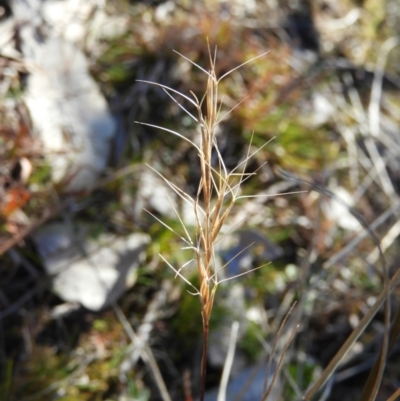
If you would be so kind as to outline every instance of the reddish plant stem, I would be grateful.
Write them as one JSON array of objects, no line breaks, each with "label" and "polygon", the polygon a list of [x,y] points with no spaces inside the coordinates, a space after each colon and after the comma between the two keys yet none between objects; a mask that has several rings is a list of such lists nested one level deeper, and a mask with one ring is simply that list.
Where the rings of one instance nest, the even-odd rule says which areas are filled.
[{"label": "reddish plant stem", "polygon": [[201,376],[200,397],[200,401],[204,401],[205,389],[206,380],[207,360],[208,343],[209,329],[209,325],[208,321],[204,322],[203,323],[203,348],[202,352],[201,371]]}]

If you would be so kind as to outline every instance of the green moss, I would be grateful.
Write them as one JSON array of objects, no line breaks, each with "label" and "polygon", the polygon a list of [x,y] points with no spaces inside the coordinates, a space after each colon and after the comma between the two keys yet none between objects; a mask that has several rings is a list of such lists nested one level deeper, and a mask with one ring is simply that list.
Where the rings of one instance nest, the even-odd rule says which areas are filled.
[{"label": "green moss", "polygon": [[[320,375],[321,371],[320,367],[315,362],[308,358],[307,360],[289,364],[287,370],[294,380],[298,385],[300,389],[304,390]],[[286,385],[283,390],[285,400],[292,400],[297,399],[297,395],[293,389],[290,386],[288,382],[286,382]]]},{"label": "green moss", "polygon": [[[181,298],[179,308],[176,314],[171,320],[171,324],[173,332],[182,346],[181,353],[186,354],[182,349],[183,349],[190,353],[194,348],[203,334],[203,330],[201,314],[201,307],[200,300],[198,296],[191,295],[188,291],[192,292],[194,289],[187,285],[185,285]],[[218,301],[222,294],[221,291],[217,291],[216,297],[214,301],[214,305],[210,319],[210,331],[215,330],[222,321],[228,317],[229,319],[229,311]],[[197,277],[193,277],[189,280],[194,286],[198,288],[198,281]]]},{"label": "green moss", "polygon": [[6,95],[6,97],[16,99],[21,98],[24,92],[24,89],[22,84],[22,80],[18,79],[14,79]]},{"label": "green moss", "polygon": [[256,297],[261,303],[266,294],[274,294],[278,293],[283,290],[288,280],[284,270],[284,264],[275,262],[267,265],[252,273],[245,276],[243,280],[246,280],[246,286],[254,291]]},{"label": "green moss", "polygon": [[95,331],[103,332],[103,333],[108,331],[108,326],[107,322],[103,319],[99,319],[101,318],[94,320],[93,325],[93,329],[97,330]]},{"label": "green moss", "polygon": [[260,343],[260,339],[265,335],[262,331],[259,325],[253,322],[249,322],[248,326],[245,333],[243,337],[239,343],[239,347],[245,351],[249,358],[253,361],[258,361],[262,352],[263,352],[262,347]]},{"label": "green moss", "polygon": [[127,395],[136,401],[148,401],[150,398],[150,391],[142,386],[139,386],[135,381],[131,380],[130,379],[127,385]]},{"label": "green moss", "polygon": [[108,79],[113,85],[118,86],[124,83],[124,82],[133,80],[134,75],[132,70],[123,65],[117,65],[110,67],[107,72]]},{"label": "green moss", "polygon": [[0,389],[0,393],[4,399],[5,400],[9,399],[9,396],[13,378],[12,377],[13,373],[13,369],[14,363],[12,359],[8,358],[6,362],[4,370],[1,378]]},{"label": "green moss", "polygon": [[88,230],[88,235],[90,238],[95,240],[98,239],[101,234],[104,233],[105,229],[104,224],[99,222],[95,222],[87,226]]},{"label": "green moss", "polygon": [[188,286],[185,286],[181,299],[178,311],[171,321],[171,326],[174,333],[182,344],[183,349],[193,349],[202,333],[202,322],[200,310],[200,304],[199,297],[192,295],[186,292],[194,290]]},{"label": "green moss", "polygon": [[40,163],[35,164],[32,174],[29,180],[30,185],[31,184],[35,184],[39,186],[42,186],[51,182],[51,168],[50,164],[46,161],[45,160]]}]

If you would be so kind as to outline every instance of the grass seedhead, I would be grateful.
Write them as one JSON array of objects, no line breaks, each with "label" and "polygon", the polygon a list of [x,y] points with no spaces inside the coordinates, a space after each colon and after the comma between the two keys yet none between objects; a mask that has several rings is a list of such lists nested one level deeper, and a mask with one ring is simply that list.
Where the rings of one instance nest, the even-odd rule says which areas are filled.
[{"label": "grass seedhead", "polygon": [[[220,282],[215,264],[215,244],[219,240],[221,230],[239,196],[240,186],[249,176],[245,172],[248,160],[257,152],[250,154],[250,146],[246,158],[236,168],[229,172],[225,164],[219,148],[216,133],[216,129],[219,123],[229,115],[236,106],[220,117],[222,105],[219,101],[218,87],[221,80],[245,64],[266,54],[265,53],[236,67],[218,79],[215,72],[216,54],[216,48],[213,55],[209,47],[210,70],[206,70],[186,57],[178,53],[182,57],[208,75],[205,93],[200,100],[193,92],[190,97],[164,85],[146,81],[141,81],[161,87],[183,111],[199,125],[201,139],[199,145],[180,133],[161,127],[150,124],[139,123],[152,127],[161,129],[189,142],[198,153],[201,177],[196,197],[192,197],[153,169],[178,196],[193,206],[196,224],[195,237],[191,237],[183,219],[178,215],[185,235],[181,235],[157,218],[163,225],[183,240],[187,247],[193,251],[197,266],[199,285],[198,289],[183,276],[182,268],[176,269],[162,257],[162,258],[174,272],[195,290],[194,294],[199,296],[200,300],[203,329],[203,349],[201,369],[201,389],[200,400],[204,398],[207,353],[209,332],[209,324],[214,302],[215,295]],[[191,113],[175,99],[174,94],[189,102],[191,106],[195,108],[196,113]],[[212,162],[212,155],[214,151],[217,156],[216,167]]]}]

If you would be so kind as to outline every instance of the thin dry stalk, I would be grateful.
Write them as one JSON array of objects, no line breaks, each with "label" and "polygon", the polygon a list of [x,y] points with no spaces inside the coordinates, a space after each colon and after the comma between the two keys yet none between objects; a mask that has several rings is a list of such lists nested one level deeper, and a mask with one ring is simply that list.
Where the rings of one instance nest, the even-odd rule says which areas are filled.
[{"label": "thin dry stalk", "polygon": [[363,317],[358,325],[347,339],[345,342],[326,367],[317,381],[310,386],[303,398],[303,400],[308,401],[312,399],[319,390],[328,380],[353,345],[364,331],[373,318],[387,299],[388,293],[390,294],[400,282],[400,270],[397,270],[393,277],[391,279],[388,286],[388,291],[385,290],[381,292],[375,303]]},{"label": "thin dry stalk", "polygon": [[268,360],[265,379],[263,389],[263,394],[262,401],[266,401],[269,396],[276,381],[282,365],[286,352],[296,333],[298,328],[297,323],[291,333],[289,340],[286,343],[280,359],[272,379],[267,389],[267,382],[270,377],[270,371],[273,357],[278,340],[281,338],[281,334],[287,320],[294,308],[296,303],[294,303],[290,308],[288,312],[284,318],[279,328],[274,340]]},{"label": "thin dry stalk", "polygon": [[389,401],[394,401],[399,399],[400,397],[400,388],[399,388],[386,400]]},{"label": "thin dry stalk", "polygon": [[217,401],[226,401],[226,394],[228,383],[229,377],[233,363],[236,345],[239,328],[239,324],[236,320],[232,324],[227,355],[225,361],[222,375],[218,393]]}]

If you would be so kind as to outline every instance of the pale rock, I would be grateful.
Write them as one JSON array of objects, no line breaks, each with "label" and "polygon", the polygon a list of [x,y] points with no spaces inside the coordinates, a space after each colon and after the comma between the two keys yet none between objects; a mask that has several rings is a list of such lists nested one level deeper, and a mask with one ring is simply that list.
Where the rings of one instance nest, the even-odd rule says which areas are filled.
[{"label": "pale rock", "polygon": [[352,214],[349,209],[349,208],[353,207],[354,203],[353,199],[350,193],[343,187],[334,185],[330,185],[329,190],[335,194],[338,199],[330,199],[326,202],[323,203],[323,210],[326,217],[333,222],[338,226],[343,229],[351,231],[358,231],[363,228],[360,223]]},{"label": "pale rock", "polygon": [[63,181],[65,185],[64,190],[72,192],[86,190],[90,190],[94,185],[98,176],[106,167],[110,151],[111,141],[114,135],[116,124],[109,112],[106,101],[100,92],[95,82],[88,72],[88,67],[86,59],[82,52],[73,45],[59,38],[48,38],[46,42],[37,46],[33,51],[35,59],[35,68],[28,77],[26,93],[24,97],[36,130],[42,141],[52,168],[52,177],[55,182]]},{"label": "pale rock", "polygon": [[100,0],[55,0],[43,2],[42,12],[45,19],[56,35],[68,41],[75,43],[81,47],[83,46],[93,54],[98,54],[98,41],[104,39],[110,39],[121,35],[127,30],[129,22],[129,16],[125,15],[108,15],[104,9],[104,1]]},{"label": "pale rock", "polygon": [[311,123],[313,127],[318,127],[323,125],[331,121],[335,114],[336,108],[332,102],[328,97],[321,93],[315,92],[312,97],[313,108],[313,112],[312,119]]},{"label": "pale rock", "polygon": [[96,180],[106,167],[110,152],[111,144],[116,128],[116,124],[108,109],[107,104],[96,83],[89,73],[88,62],[84,53],[79,47],[67,40],[47,22],[43,11],[49,3],[38,0],[13,0],[12,7],[16,26],[18,26],[24,62],[29,71],[24,99],[30,113],[35,131],[42,141],[45,155],[51,164],[53,181],[57,183],[61,182],[63,191],[74,192],[92,189],[96,184]]},{"label": "pale rock", "polygon": [[141,260],[150,241],[150,237],[146,234],[138,233],[132,234],[126,237],[117,237],[111,234],[102,234],[96,239],[89,238],[87,234],[89,227],[84,225],[74,227],[61,223],[53,223],[35,232],[32,236],[47,272],[53,278],[53,291],[66,302],[78,302],[88,309],[95,311],[105,308],[117,300],[128,288],[132,287],[136,280],[136,272]]}]

